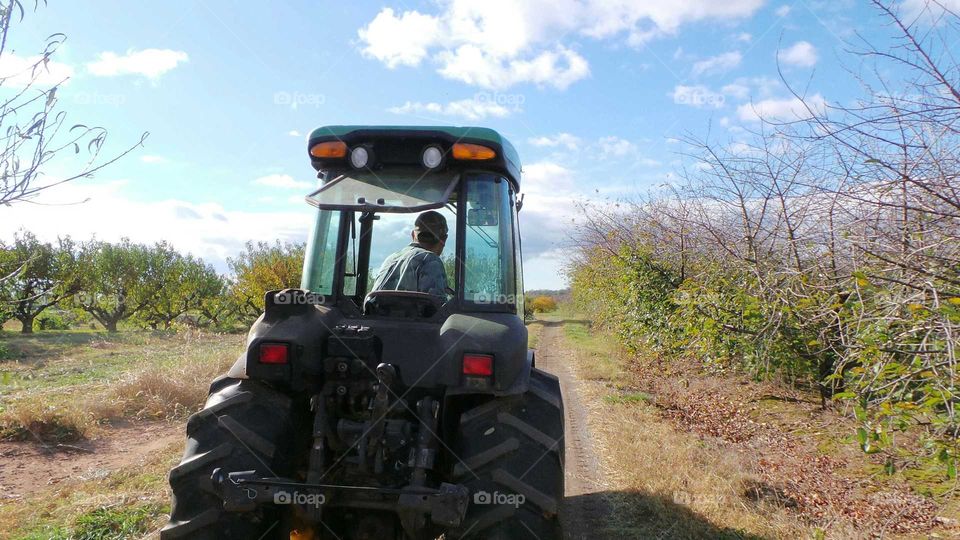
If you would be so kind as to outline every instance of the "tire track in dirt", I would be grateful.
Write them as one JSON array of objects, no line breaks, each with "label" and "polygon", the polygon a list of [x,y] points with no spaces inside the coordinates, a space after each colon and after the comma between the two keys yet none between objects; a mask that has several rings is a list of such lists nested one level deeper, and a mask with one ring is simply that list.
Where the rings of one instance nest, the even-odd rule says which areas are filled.
[{"label": "tire track in dirt", "polygon": [[562,338],[562,323],[545,322],[536,352],[536,367],[559,377],[564,402],[565,430],[565,498],[560,517],[565,540],[581,540],[601,538],[603,529],[610,511],[602,498],[605,486],[598,458],[593,450],[593,439],[588,426],[587,413],[577,389],[577,379],[571,366],[573,353],[565,347]]}]

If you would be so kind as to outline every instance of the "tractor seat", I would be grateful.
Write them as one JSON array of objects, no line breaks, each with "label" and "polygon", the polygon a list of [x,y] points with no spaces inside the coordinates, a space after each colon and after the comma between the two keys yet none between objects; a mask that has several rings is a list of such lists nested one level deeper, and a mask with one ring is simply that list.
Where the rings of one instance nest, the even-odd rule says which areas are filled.
[{"label": "tractor seat", "polygon": [[368,293],[363,304],[363,314],[369,316],[378,316],[417,319],[429,319],[435,315],[444,302],[442,298],[427,293],[412,291],[379,290]]}]

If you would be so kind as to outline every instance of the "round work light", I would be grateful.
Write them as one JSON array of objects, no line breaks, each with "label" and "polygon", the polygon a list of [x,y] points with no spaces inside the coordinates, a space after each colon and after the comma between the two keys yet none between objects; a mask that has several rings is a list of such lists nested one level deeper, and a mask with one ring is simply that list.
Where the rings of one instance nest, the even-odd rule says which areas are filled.
[{"label": "round work light", "polygon": [[361,146],[353,148],[350,154],[350,162],[353,167],[358,169],[368,166],[370,155],[368,150]]},{"label": "round work light", "polygon": [[435,169],[441,165],[443,158],[443,154],[440,148],[436,146],[429,146],[423,150],[422,161],[424,166],[429,169]]}]

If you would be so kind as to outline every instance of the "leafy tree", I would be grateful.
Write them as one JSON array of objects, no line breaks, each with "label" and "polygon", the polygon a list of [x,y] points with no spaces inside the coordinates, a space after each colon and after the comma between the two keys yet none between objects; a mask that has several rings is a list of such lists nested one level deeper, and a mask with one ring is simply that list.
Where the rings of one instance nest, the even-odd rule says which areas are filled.
[{"label": "leafy tree", "polygon": [[154,265],[159,287],[155,296],[139,314],[138,318],[152,328],[169,328],[176,318],[190,311],[201,308],[205,301],[220,294],[224,288],[223,280],[212,267],[193,257],[181,255],[163,243],[151,248],[151,260]]},{"label": "leafy tree", "polygon": [[540,312],[542,313],[555,311],[557,308],[557,301],[552,297],[544,295],[534,297],[531,301],[531,307],[534,312]]},{"label": "leafy tree", "polygon": [[0,297],[10,317],[18,320],[22,324],[21,333],[32,333],[35,319],[46,309],[60,302],[79,290],[80,283],[76,252],[72,241],[68,238],[59,239],[57,245],[41,242],[30,232],[23,231],[15,235],[14,244],[5,249],[3,267],[15,269],[0,283]]},{"label": "leafy tree", "polygon": [[146,311],[158,296],[164,285],[164,279],[168,274],[166,268],[173,257],[171,248],[164,242],[151,247],[131,243],[127,238],[116,244],[92,240],[81,247],[80,262],[83,268],[83,282],[80,293],[73,297],[76,306],[90,314],[110,332],[117,332],[118,323]]},{"label": "leafy tree", "polygon": [[244,319],[255,319],[263,310],[263,298],[266,291],[300,286],[305,248],[303,243],[282,243],[278,241],[273,244],[262,242],[254,243],[249,241],[245,246],[245,250],[235,258],[229,258],[227,262],[234,276],[234,281],[231,291],[238,313]]},{"label": "leafy tree", "polygon": [[221,277],[220,289],[217,294],[204,298],[197,309],[198,315],[198,325],[206,327],[211,327],[217,330],[230,331],[236,328],[240,322],[247,322],[242,317],[235,297],[232,293],[231,284],[226,279]]}]

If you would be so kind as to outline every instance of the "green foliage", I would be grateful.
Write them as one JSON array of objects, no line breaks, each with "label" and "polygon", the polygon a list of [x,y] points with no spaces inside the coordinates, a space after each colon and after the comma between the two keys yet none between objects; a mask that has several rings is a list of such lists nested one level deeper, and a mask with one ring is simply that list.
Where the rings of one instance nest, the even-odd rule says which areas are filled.
[{"label": "green foliage", "polygon": [[212,267],[189,255],[185,256],[175,252],[164,246],[157,246],[162,250],[158,255],[158,278],[162,285],[146,308],[138,314],[138,319],[152,328],[169,328],[177,317],[201,308],[205,303],[215,299],[225,291],[225,282]]},{"label": "green foliage", "polygon": [[145,534],[149,531],[153,520],[158,516],[163,514],[163,508],[155,504],[120,508],[98,508],[77,518],[72,536],[75,540],[119,540]]},{"label": "green foliage", "polygon": [[550,296],[542,295],[533,298],[530,302],[530,307],[534,313],[546,313],[556,311],[558,307],[556,300]]},{"label": "green foliage", "polygon": [[597,323],[614,331],[625,347],[632,352],[648,347],[658,350],[670,350],[674,347],[676,338],[671,323],[673,314],[677,308],[673,297],[678,279],[674,272],[667,266],[655,260],[646,252],[624,246],[616,254],[600,249],[592,250],[584,264],[577,265],[572,272],[573,301],[581,308],[589,312]]},{"label": "green foliage", "polygon": [[80,261],[84,269],[80,293],[73,297],[73,304],[91,315],[110,332],[117,331],[119,323],[145,311],[165,286],[166,268],[174,252],[167,243],[160,243],[152,247],[132,243],[126,238],[115,244],[99,241],[86,242],[81,248]]},{"label": "green foliage", "polygon": [[266,291],[300,286],[305,249],[304,244],[294,243],[282,243],[278,241],[273,244],[263,242],[253,243],[248,241],[243,252],[235,258],[227,259],[235,280],[231,289],[231,294],[238,313],[245,321],[255,319],[263,310],[263,298]]},{"label": "green foliage", "polygon": [[76,319],[72,312],[60,310],[47,310],[35,319],[34,324],[35,329],[42,330],[69,330]]},{"label": "green foliage", "polygon": [[77,291],[80,285],[80,271],[75,247],[69,237],[59,239],[56,245],[40,241],[29,231],[20,231],[15,236],[13,245],[4,247],[0,256],[0,304],[4,313],[3,320],[14,318],[21,322],[23,333],[32,333],[34,326],[34,320],[46,309],[60,302]]}]

